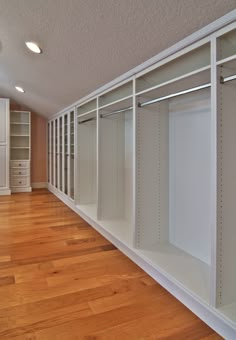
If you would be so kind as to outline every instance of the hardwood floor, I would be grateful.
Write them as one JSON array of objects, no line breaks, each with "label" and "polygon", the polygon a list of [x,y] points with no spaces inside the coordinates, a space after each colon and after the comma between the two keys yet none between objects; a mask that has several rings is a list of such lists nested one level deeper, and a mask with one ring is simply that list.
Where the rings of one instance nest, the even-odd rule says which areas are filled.
[{"label": "hardwood floor", "polygon": [[0,339],[60,340],[83,339],[89,340],[102,339],[146,339],[150,340],[159,339],[221,339],[219,336],[125,256],[59,200],[46,190],[37,190],[31,193],[0,197]]}]

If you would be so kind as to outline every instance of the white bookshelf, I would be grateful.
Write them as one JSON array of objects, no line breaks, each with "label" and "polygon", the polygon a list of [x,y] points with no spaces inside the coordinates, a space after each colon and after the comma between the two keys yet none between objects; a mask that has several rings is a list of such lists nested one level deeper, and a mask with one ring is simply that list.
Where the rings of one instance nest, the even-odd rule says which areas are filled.
[{"label": "white bookshelf", "polygon": [[31,185],[31,134],[31,113],[26,111],[10,111],[10,158],[11,162],[10,166],[11,176],[11,188],[12,192],[28,192],[32,190]]}]

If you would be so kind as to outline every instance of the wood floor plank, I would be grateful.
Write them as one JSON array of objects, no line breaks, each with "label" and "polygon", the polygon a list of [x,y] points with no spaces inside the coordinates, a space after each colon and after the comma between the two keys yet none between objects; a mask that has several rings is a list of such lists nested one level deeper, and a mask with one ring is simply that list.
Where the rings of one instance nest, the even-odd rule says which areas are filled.
[{"label": "wood floor plank", "polygon": [[116,339],[128,340],[185,339],[222,339],[213,331],[137,266],[58,199],[45,189],[40,189],[32,192],[0,197],[0,339],[33,340]]}]

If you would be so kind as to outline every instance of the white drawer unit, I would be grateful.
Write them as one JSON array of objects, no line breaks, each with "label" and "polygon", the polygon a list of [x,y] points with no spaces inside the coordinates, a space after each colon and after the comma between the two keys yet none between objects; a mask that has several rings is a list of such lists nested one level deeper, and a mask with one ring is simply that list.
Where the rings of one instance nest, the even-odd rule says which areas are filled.
[{"label": "white drawer unit", "polygon": [[29,168],[29,161],[11,161],[11,168]]},{"label": "white drawer unit", "polygon": [[11,183],[12,187],[25,187],[29,186],[29,177],[25,177],[21,176],[23,177],[12,177],[11,179]]},{"label": "white drawer unit", "polygon": [[31,181],[30,161],[31,157],[31,116],[30,112],[24,111],[11,111],[10,116],[10,130],[11,148],[10,146],[11,154],[11,160],[10,164],[11,170],[11,188],[12,192],[29,192],[32,190],[30,185]]},{"label": "white drawer unit", "polygon": [[11,176],[29,176],[30,174],[29,168],[12,168],[11,171]]}]

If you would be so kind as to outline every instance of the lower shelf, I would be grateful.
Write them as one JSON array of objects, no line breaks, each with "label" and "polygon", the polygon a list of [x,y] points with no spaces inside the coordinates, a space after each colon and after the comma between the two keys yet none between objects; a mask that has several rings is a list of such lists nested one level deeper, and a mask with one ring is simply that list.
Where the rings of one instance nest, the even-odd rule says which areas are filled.
[{"label": "lower shelf", "polygon": [[188,290],[195,294],[207,303],[210,303],[210,266],[174,246],[169,243],[162,243],[154,245],[152,250],[138,250],[138,253],[149,262],[153,266],[158,267],[158,269],[164,271],[166,275],[170,275],[173,280],[177,281],[181,284]]},{"label": "lower shelf", "polygon": [[132,226],[130,222],[126,220],[122,219],[118,220],[103,220],[99,221],[99,224],[110,233],[118,239],[123,242],[127,245],[132,246],[133,242],[132,237]]},{"label": "lower shelf", "polygon": [[90,204],[76,205],[76,209],[77,208],[80,210],[89,217],[96,220],[97,218],[97,206],[94,202],[94,204]]},{"label": "lower shelf", "polygon": [[217,309],[225,316],[225,317],[230,318],[228,319],[236,323],[236,302],[233,303],[228,305],[223,306]]}]

